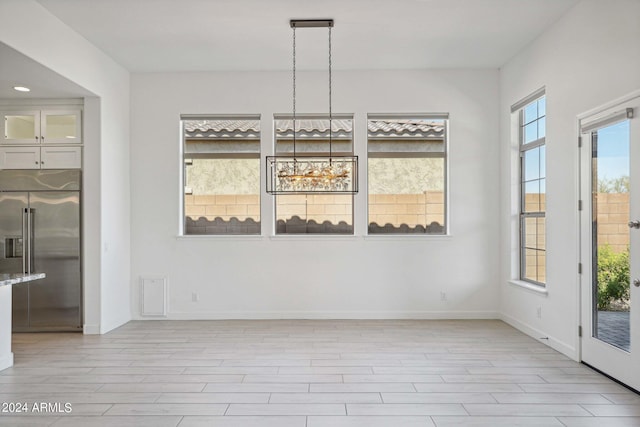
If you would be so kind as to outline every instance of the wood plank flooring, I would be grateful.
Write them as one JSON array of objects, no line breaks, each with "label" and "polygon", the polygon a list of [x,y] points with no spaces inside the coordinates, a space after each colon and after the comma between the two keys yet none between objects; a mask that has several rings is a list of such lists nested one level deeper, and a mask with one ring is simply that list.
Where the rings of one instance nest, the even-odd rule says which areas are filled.
[{"label": "wood plank flooring", "polygon": [[14,334],[15,367],[0,372],[0,402],[27,405],[27,413],[0,412],[0,425],[14,426],[223,427],[386,427],[515,426],[598,427],[640,426],[640,397],[617,384],[528,337],[500,321],[483,320],[455,321],[352,321],[271,320],[265,321],[166,321],[132,322],[102,337],[60,333]]}]

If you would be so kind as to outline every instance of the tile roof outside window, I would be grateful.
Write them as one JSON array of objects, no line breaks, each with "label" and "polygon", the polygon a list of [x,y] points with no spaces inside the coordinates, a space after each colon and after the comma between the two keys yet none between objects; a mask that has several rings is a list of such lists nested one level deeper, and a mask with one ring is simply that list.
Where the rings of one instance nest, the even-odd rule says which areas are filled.
[{"label": "tile roof outside window", "polygon": [[[427,123],[422,120],[401,119],[397,120],[368,120],[368,138],[442,138],[444,133],[444,127],[441,122]],[[259,122],[252,120],[189,120],[185,125],[185,137],[190,138],[234,138],[243,139],[259,137]],[[296,121],[299,137],[314,138],[327,138],[329,133],[327,119],[321,120],[302,119]],[[332,136],[336,138],[350,138],[352,131],[352,120],[338,119],[332,119]],[[276,131],[282,138],[292,137],[293,120],[279,120]]]}]

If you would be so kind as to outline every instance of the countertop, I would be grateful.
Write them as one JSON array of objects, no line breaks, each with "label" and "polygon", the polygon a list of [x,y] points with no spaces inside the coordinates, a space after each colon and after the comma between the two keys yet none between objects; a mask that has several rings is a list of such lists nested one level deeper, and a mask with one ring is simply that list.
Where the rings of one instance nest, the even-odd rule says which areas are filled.
[{"label": "countertop", "polygon": [[0,273],[0,287],[3,286],[13,285],[32,281],[45,278],[47,274],[43,273],[36,273],[26,274],[18,273],[12,274]]}]

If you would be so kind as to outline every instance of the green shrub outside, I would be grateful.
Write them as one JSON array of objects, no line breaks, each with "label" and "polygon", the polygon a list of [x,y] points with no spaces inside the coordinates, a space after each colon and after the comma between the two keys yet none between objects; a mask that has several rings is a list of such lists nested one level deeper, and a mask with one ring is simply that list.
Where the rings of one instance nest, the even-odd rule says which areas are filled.
[{"label": "green shrub outside", "polygon": [[617,300],[628,300],[630,296],[630,277],[629,248],[621,252],[614,252],[609,245],[605,245],[598,248],[598,269],[597,273],[598,285],[598,310],[607,310],[611,308],[611,303]]}]

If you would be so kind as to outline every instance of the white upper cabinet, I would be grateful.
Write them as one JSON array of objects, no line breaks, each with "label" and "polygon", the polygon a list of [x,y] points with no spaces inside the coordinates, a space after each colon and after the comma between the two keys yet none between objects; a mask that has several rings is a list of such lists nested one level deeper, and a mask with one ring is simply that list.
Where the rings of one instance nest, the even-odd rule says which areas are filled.
[{"label": "white upper cabinet", "polygon": [[2,126],[0,134],[1,142],[5,144],[40,144],[40,111],[12,111],[2,113],[2,120],[0,124]]},{"label": "white upper cabinet", "polygon": [[34,146],[25,146],[0,146],[0,170],[5,169],[41,169],[41,151],[40,147]]},{"label": "white upper cabinet", "polygon": [[41,111],[41,143],[46,144],[76,144],[81,143],[81,124],[80,111]]},{"label": "white upper cabinet", "polygon": [[7,146],[0,146],[0,170],[5,169],[80,169],[82,165],[82,147],[78,146],[35,146],[21,145]]},{"label": "white upper cabinet", "polygon": [[43,110],[39,111],[3,111],[0,133],[0,143],[9,145],[22,144],[81,144],[81,110]]},{"label": "white upper cabinet", "polygon": [[41,149],[41,159],[40,161],[41,169],[77,169],[81,168],[82,162],[82,148],[77,146],[43,146]]},{"label": "white upper cabinet", "polygon": [[9,107],[0,112],[0,169],[73,169],[82,167],[82,125],[80,109],[41,109],[37,108],[32,110]]}]

